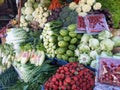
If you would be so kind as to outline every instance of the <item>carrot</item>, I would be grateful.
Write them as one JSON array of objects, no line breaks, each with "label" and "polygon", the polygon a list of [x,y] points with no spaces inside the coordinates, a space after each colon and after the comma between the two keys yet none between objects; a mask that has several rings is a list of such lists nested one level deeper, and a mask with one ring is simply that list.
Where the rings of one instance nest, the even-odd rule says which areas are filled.
[{"label": "carrot", "polygon": [[49,10],[53,10],[57,8],[61,8],[62,5],[60,4],[59,0],[52,0],[50,6],[49,5]]}]

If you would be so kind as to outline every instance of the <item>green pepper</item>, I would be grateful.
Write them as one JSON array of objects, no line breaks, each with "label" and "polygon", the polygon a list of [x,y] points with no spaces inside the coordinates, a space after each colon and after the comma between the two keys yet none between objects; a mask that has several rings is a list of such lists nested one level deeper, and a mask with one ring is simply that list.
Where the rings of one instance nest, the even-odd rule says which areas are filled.
[{"label": "green pepper", "polygon": [[65,36],[69,35],[68,34],[68,30],[62,29],[60,31],[60,35]]},{"label": "green pepper", "polygon": [[64,39],[64,41],[70,41],[71,39],[71,37],[69,36],[65,36]]},{"label": "green pepper", "polygon": [[67,47],[71,50],[75,50],[76,48],[76,46],[74,45],[70,45]]},{"label": "green pepper", "polygon": [[68,43],[64,41],[59,41],[58,44],[59,47],[67,47],[68,45]]},{"label": "green pepper", "polygon": [[57,39],[58,41],[62,41],[63,39],[63,38],[60,34]]},{"label": "green pepper", "polygon": [[67,60],[70,62],[74,62],[77,61],[77,58],[75,57],[71,57]]},{"label": "green pepper", "polygon": [[71,31],[75,31],[76,27],[76,24],[72,24],[68,26],[68,30]]},{"label": "green pepper", "polygon": [[74,56],[74,52],[70,50],[67,50],[66,53],[68,56]]},{"label": "green pepper", "polygon": [[70,42],[72,44],[78,43],[77,42],[77,38],[72,38]]},{"label": "green pepper", "polygon": [[65,54],[63,55],[62,56],[63,61],[64,60],[68,60],[68,56],[69,55]]},{"label": "green pepper", "polygon": [[75,31],[70,31],[69,34],[69,36],[74,38],[75,36],[76,38],[77,34]]},{"label": "green pepper", "polygon": [[64,54],[66,50],[66,48],[58,48],[57,51],[58,54]]}]

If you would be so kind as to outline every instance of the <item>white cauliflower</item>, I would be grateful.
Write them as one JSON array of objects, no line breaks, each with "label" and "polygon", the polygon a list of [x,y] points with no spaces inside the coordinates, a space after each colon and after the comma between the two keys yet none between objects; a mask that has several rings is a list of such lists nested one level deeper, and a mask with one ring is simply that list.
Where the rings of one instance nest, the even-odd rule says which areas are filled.
[{"label": "white cauliflower", "polygon": [[91,6],[86,4],[83,6],[82,7],[82,11],[85,12],[89,12],[91,10]]},{"label": "white cauliflower", "polygon": [[42,20],[43,23],[47,22],[47,18],[45,17],[43,17]]},{"label": "white cauliflower", "polygon": [[22,15],[20,18],[20,22],[22,23],[26,22],[25,18],[26,17]]},{"label": "white cauliflower", "polygon": [[85,5],[85,3],[80,3],[79,2],[78,7],[81,7]]},{"label": "white cauliflower", "polygon": [[48,14],[50,13],[47,12],[43,13],[44,18],[45,17],[48,17],[50,15]]},{"label": "white cauliflower", "polygon": [[101,9],[102,6],[101,3],[98,2],[94,4],[93,8],[94,10],[98,10]]},{"label": "white cauliflower", "polygon": [[83,17],[87,15],[87,13],[85,12],[79,12],[78,15]]},{"label": "white cauliflower", "polygon": [[87,0],[80,0],[79,3],[80,5],[82,3],[86,3]]},{"label": "white cauliflower", "polygon": [[77,4],[74,2],[73,2],[69,4],[69,8],[73,10],[77,8]]},{"label": "white cauliflower", "polygon": [[25,11],[26,15],[28,15],[32,14],[34,10],[33,9],[32,7],[26,7]]},{"label": "white cauliflower", "polygon": [[95,0],[87,0],[87,4],[91,6],[95,3]]},{"label": "white cauliflower", "polygon": [[76,11],[77,13],[81,12],[81,6],[78,6],[76,9]]}]

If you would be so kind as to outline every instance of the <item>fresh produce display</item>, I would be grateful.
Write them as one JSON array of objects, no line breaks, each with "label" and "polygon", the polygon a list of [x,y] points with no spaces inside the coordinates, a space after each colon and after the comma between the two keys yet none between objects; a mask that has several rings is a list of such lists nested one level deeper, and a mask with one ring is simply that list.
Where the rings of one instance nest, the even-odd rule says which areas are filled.
[{"label": "fresh produce display", "polygon": [[15,49],[11,48],[13,47],[7,44],[3,45],[0,45],[0,74],[4,72],[5,70],[11,67],[12,63],[13,60],[15,55],[14,50]]},{"label": "fresh produce display", "polygon": [[98,82],[111,85],[120,86],[120,77],[119,70],[120,66],[119,68],[120,64],[120,60],[119,62],[120,59],[108,58],[101,57],[99,60],[98,74],[98,78],[97,76],[98,80],[97,78]]},{"label": "fresh produce display", "polygon": [[38,22],[39,23],[39,27],[42,28],[44,27],[44,25],[47,21],[47,17],[49,16],[50,12],[46,7],[41,6],[41,4],[38,5],[38,6],[32,14],[33,16],[33,20]]},{"label": "fresh produce display", "polygon": [[66,6],[62,8],[62,10],[59,15],[58,20],[62,21],[63,22],[63,26],[66,27],[71,24],[75,24],[77,20],[77,15],[78,15],[76,11],[74,10],[72,10],[68,7]]},{"label": "fresh produce display", "polygon": [[79,40],[81,37],[81,35],[80,35],[75,32],[76,26],[76,24],[73,24],[69,25],[66,29],[62,28],[59,33],[61,34],[58,36],[58,47],[56,51],[56,57],[59,59],[68,60],[66,61],[73,62],[77,60],[75,56],[74,50],[77,48],[77,43],[78,45]]},{"label": "fresh produce display", "polygon": [[20,18],[20,25],[21,27],[25,27],[32,26],[30,27],[36,26],[35,30],[36,29],[43,28],[45,23],[47,22],[47,17],[49,16],[50,12],[45,5],[47,4],[48,6],[50,2],[51,1],[47,0],[46,2],[43,0],[41,0],[41,4],[40,1],[38,2],[33,1],[35,0],[28,0],[24,5],[21,10],[22,14]]},{"label": "fresh produce display", "polygon": [[[26,1],[21,9],[21,16],[17,15],[15,19],[17,24],[12,24],[12,28],[8,23],[4,29],[2,35],[7,35],[2,38],[2,42],[5,40],[5,43],[2,43],[4,45],[0,45],[0,90],[103,90],[113,90],[111,89],[119,90],[120,86],[119,79],[120,79],[119,75],[120,45],[120,30],[113,27],[118,28],[119,16],[114,14],[115,13],[119,14],[120,10],[112,8],[114,7],[110,5],[105,4],[112,1],[106,1],[103,5],[101,4],[102,0],[26,0]],[[119,8],[119,2],[117,6],[114,2],[118,0],[113,0],[112,4]],[[97,61],[101,56],[103,60]],[[98,74],[98,78],[97,77],[95,81],[95,72],[97,76]],[[12,67],[12,71],[8,72],[7,70],[11,69]],[[19,24],[19,20],[20,18],[20,26]],[[7,76],[1,76],[5,74]],[[98,79],[98,82],[94,82],[97,80]],[[111,8],[111,10],[106,10]],[[107,8],[103,8],[107,6]],[[10,78],[14,78],[13,80]],[[17,73],[18,75],[14,74]]]},{"label": "fresh produce display", "polygon": [[[119,38],[115,36],[113,37],[112,38],[112,33],[109,31],[103,31],[99,33],[97,37],[96,35],[84,34],[81,38],[80,43],[75,51],[76,56],[77,56],[80,63],[87,65],[92,65],[90,66],[94,68],[96,64],[96,57],[100,56],[98,55],[103,56],[110,56],[110,57],[114,56],[112,52],[113,48],[116,47],[116,43],[117,45],[120,40]],[[116,39],[118,40],[115,40]]]},{"label": "fresh produce display", "polygon": [[64,89],[71,90],[69,89],[76,90],[93,90],[94,85],[94,81],[95,77],[94,72],[88,69],[84,66],[83,65],[78,63],[79,62],[72,62],[68,64],[61,67],[60,66],[56,73],[55,75],[54,75],[50,78],[48,80],[45,84],[44,86],[45,90],[60,90],[58,89],[62,90],[66,90]]},{"label": "fresh produce display", "polygon": [[63,22],[57,21],[52,21],[46,24],[45,25],[44,29],[42,33],[43,42],[44,46],[46,49],[46,55],[47,53],[48,57],[53,57],[51,58],[55,57],[55,51],[57,47],[57,43],[56,45],[57,41],[57,37],[59,32],[60,27],[61,29],[62,23]]},{"label": "fresh produce display", "polygon": [[27,27],[30,21],[31,22],[33,19],[32,13],[34,12],[35,8],[37,8],[38,5],[37,2],[36,2],[33,0],[27,0],[27,3],[26,1],[23,8],[22,6],[21,12],[22,14],[20,18],[20,26],[23,27]]}]

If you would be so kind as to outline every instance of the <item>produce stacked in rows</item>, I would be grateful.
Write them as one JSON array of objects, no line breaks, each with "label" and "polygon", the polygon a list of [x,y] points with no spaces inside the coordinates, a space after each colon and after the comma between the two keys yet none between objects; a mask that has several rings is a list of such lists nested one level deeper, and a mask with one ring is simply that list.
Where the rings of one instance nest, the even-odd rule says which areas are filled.
[{"label": "produce stacked in rows", "polygon": [[34,25],[36,25],[38,26],[34,29],[43,28],[44,26],[44,25],[47,21],[47,17],[49,16],[50,12],[47,8],[48,7],[43,6],[49,3],[51,1],[46,2],[42,0],[41,0],[41,4],[40,2],[35,2],[35,0],[29,0],[24,4],[24,8],[23,6],[21,10],[22,14],[20,20],[20,26],[23,27],[29,27],[29,26],[33,28]]},{"label": "produce stacked in rows", "polygon": [[43,43],[46,49],[46,54],[50,57],[55,57],[55,51],[57,47],[57,43],[56,45],[57,41],[57,37],[59,32],[60,27],[61,29],[62,23],[59,21],[52,21],[46,24],[45,25],[44,29],[42,33]]},{"label": "produce stacked in rows", "polygon": [[33,20],[38,22],[39,23],[39,27],[42,28],[44,27],[44,25],[47,21],[47,17],[49,16],[50,12],[46,7],[41,6],[41,4],[38,5],[38,6],[32,14],[33,16]]},{"label": "produce stacked in rows", "polygon": [[66,61],[73,62],[77,60],[75,56],[74,50],[76,49],[78,42],[81,36],[82,35],[80,35],[75,32],[76,26],[76,24],[72,24],[70,25],[65,29],[66,28],[64,28],[60,30],[58,38],[58,47],[56,51],[56,57],[59,59],[68,60]]},{"label": "produce stacked in rows", "polygon": [[49,79],[45,84],[44,86],[45,90],[93,90],[94,86],[94,78],[95,80],[94,72],[88,69],[81,64],[80,64],[77,62],[72,63],[74,62],[70,63],[61,67],[59,67],[59,69],[57,71],[55,75],[54,75],[50,78]]},{"label": "produce stacked in rows", "polygon": [[22,14],[22,15],[20,19],[20,26],[23,27],[27,27],[30,21],[31,22],[33,19],[33,15],[32,14],[34,11],[36,7],[37,9],[38,4],[37,6],[37,2],[34,1],[36,0],[27,0],[27,2],[25,2],[24,7],[23,6],[21,10]]},{"label": "produce stacked in rows", "polygon": [[0,74],[6,70],[6,69],[10,68],[11,64],[12,66],[12,62],[13,60],[15,55],[14,50],[15,49],[11,48],[13,47],[7,44],[3,45],[0,45]]},{"label": "produce stacked in rows", "polygon": [[97,35],[99,36],[93,36],[88,34],[84,34],[81,38],[80,45],[79,43],[77,50],[76,48],[75,52],[78,57],[79,62],[86,65],[92,65],[90,66],[95,68],[96,62],[96,57],[100,56],[98,55],[102,56],[109,57],[107,56],[111,57],[116,55],[113,55],[112,51],[114,47],[119,46],[120,46],[119,41],[120,43],[120,37],[116,36],[112,37],[112,33],[108,31],[102,31],[102,32]]}]

